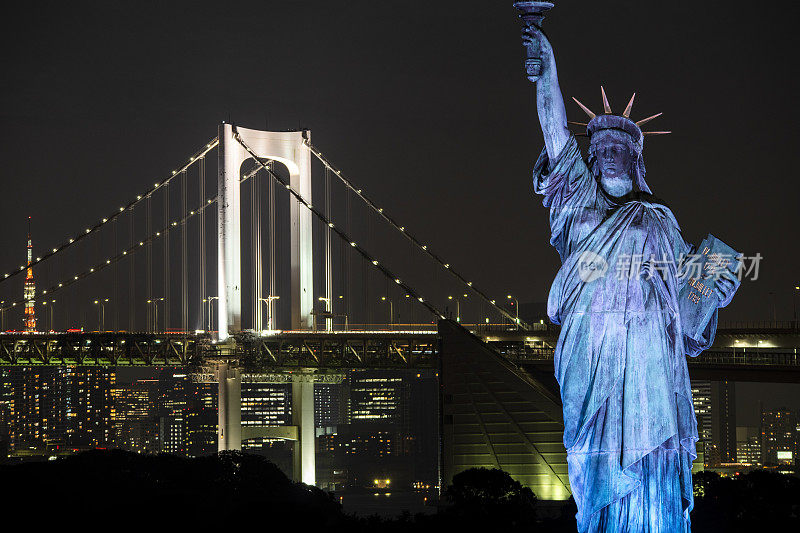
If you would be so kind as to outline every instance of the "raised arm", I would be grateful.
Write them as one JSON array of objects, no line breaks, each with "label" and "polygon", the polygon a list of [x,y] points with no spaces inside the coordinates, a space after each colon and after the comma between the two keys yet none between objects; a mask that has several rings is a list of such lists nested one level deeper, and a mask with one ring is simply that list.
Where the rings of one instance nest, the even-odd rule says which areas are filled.
[{"label": "raised arm", "polygon": [[566,145],[570,137],[562,94],[560,89],[554,55],[551,44],[539,27],[529,25],[523,29],[523,44],[527,45],[533,40],[537,40],[540,45],[542,65],[540,75],[536,83],[537,109],[548,157],[551,161],[555,161],[558,156]]}]

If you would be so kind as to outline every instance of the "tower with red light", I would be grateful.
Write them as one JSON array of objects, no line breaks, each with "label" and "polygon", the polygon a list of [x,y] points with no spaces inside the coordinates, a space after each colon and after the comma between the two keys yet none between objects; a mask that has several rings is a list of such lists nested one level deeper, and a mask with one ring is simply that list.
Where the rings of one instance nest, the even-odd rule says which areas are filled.
[{"label": "tower with red light", "polygon": [[27,269],[24,287],[24,299],[25,303],[24,316],[24,327],[25,331],[36,331],[36,321],[34,305],[35,303],[35,283],[32,268],[32,242],[30,228],[31,217],[29,215],[29,228],[27,244]]}]

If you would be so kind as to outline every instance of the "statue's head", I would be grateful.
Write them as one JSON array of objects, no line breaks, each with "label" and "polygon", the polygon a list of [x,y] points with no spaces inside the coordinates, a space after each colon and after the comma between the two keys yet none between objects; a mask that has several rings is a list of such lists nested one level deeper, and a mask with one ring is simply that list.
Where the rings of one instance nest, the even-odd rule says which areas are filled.
[{"label": "statue's head", "polygon": [[590,121],[585,125],[587,135],[590,139],[589,164],[592,171],[607,193],[613,196],[622,196],[631,191],[651,192],[644,179],[645,170],[642,152],[644,136],[648,134],[661,134],[670,132],[642,132],[640,126],[656,117],[661,113],[636,122],[629,118],[635,95],[630,100],[621,116],[613,114],[609,103],[603,88],[601,88],[604,110],[604,114],[596,115],[576,99],[572,98],[590,116]]}]

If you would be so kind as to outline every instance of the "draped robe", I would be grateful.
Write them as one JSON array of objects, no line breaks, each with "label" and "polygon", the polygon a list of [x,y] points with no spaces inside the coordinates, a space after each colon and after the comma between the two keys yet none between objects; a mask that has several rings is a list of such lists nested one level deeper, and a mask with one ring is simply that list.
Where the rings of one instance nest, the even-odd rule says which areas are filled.
[{"label": "draped robe", "polygon": [[[695,356],[712,343],[716,327],[716,312],[699,342],[683,336],[677,299],[680,287],[677,272],[678,261],[693,248],[683,240],[678,224],[670,209],[648,194],[637,191],[617,202],[605,194],[583,160],[573,136],[553,163],[543,149],[534,169],[534,188],[550,211],[551,241],[563,263],[552,285],[548,300],[548,316],[562,327],[555,352],[555,373],[561,393],[570,483],[578,510],[578,531],[690,531],[689,514],[693,504],[691,469],[698,434],[685,355]],[[651,278],[639,273],[636,257],[659,259],[659,268]],[[593,258],[597,276],[587,277],[586,262]],[[638,190],[650,192],[642,178]]]}]

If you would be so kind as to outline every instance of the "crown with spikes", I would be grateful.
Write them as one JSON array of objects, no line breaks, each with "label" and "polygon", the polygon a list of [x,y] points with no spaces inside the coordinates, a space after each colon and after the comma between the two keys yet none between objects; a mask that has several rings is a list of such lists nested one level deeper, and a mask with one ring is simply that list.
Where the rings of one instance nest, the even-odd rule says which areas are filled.
[{"label": "crown with spikes", "polygon": [[629,118],[632,108],[636,93],[633,94],[621,116],[614,115],[603,87],[601,85],[601,92],[604,110],[604,114],[598,115],[596,114],[574,97],[572,98],[584,112],[588,115],[590,119],[588,123],[574,122],[571,121],[568,123],[586,127],[586,136],[590,137],[595,133],[601,130],[620,130],[628,133],[641,148],[644,136],[653,135],[662,135],[671,133],[671,131],[653,131],[643,132],[640,127],[663,114],[661,112],[635,122]]}]

